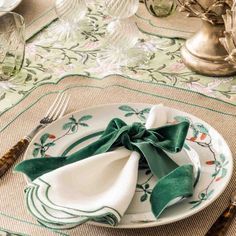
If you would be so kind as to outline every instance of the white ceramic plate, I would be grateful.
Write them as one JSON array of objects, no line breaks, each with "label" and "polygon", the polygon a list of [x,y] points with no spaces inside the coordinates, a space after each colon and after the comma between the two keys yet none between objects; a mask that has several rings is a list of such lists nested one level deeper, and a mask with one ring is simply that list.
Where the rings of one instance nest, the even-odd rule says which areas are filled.
[{"label": "white ceramic plate", "polygon": [[[197,152],[196,158],[200,156],[200,171],[196,183],[194,194],[191,198],[185,199],[172,206],[168,207],[158,220],[152,216],[149,200],[150,194],[155,181],[149,170],[139,170],[139,176],[138,183],[135,195],[126,213],[117,227],[120,228],[132,228],[151,227],[166,224],[180,220],[190,216],[198,212],[206,207],[219,197],[226,187],[231,177],[233,168],[233,159],[229,148],[222,136],[213,128],[209,124],[194,116],[168,107],[164,107],[168,114],[168,122],[172,123],[187,119],[190,123],[190,127],[187,138],[185,149],[189,146]],[[34,158],[39,158],[43,156],[59,156],[72,153],[97,139],[98,137],[105,128],[110,120],[116,117],[123,119],[126,123],[130,124],[134,122],[144,122],[152,105],[148,104],[113,104],[90,108],[72,113],[55,122],[47,127],[35,137],[29,146],[25,154],[25,159]],[[175,157],[176,162],[180,164],[186,163],[187,159],[182,157],[180,154]],[[100,223],[92,223],[101,226],[108,226]]]},{"label": "white ceramic plate", "polygon": [[2,11],[6,12],[11,11],[17,7],[22,1],[23,0],[0,0],[0,16],[4,14],[5,13],[1,13],[1,11]]}]

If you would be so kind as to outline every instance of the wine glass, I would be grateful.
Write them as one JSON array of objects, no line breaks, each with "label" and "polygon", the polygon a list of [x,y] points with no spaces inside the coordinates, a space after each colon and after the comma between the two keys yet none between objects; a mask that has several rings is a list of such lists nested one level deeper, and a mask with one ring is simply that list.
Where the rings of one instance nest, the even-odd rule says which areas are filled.
[{"label": "wine glass", "polygon": [[90,31],[92,26],[90,24],[88,20],[87,18],[86,20],[87,6],[85,0],[55,0],[54,4],[55,10],[59,20],[59,24],[57,24],[53,27],[51,32],[49,33],[48,42],[50,43],[54,43],[59,44],[69,40],[74,41],[78,41],[78,39],[83,31]]},{"label": "wine glass", "polygon": [[165,17],[171,14],[176,9],[176,5],[175,0],[145,0],[145,5],[149,12],[153,15],[157,17]]},{"label": "wine glass", "polygon": [[135,22],[132,17],[138,9],[139,4],[139,0],[104,0],[104,7],[109,15],[114,19],[109,23],[107,27],[105,39],[103,44],[103,48],[98,55],[98,64],[112,64],[117,67],[126,66],[134,66],[140,64],[147,63],[149,59],[150,53],[144,48],[139,44],[139,39],[141,34]]},{"label": "wine glass", "polygon": [[58,17],[60,21],[60,25],[57,26],[59,31],[58,33],[59,37],[59,40],[66,40],[70,38],[77,38],[77,34],[79,33],[81,24],[80,25],[82,18],[83,20],[85,16],[87,11],[87,7],[85,1],[86,0],[55,0],[55,9]]},{"label": "wine glass", "polygon": [[86,4],[84,0],[55,0],[55,8],[57,15],[61,21],[71,25],[77,27],[80,21],[85,17],[87,9]]},{"label": "wine glass", "polygon": [[8,80],[12,77],[19,73],[22,67],[24,61],[25,49],[25,25],[24,20],[22,16],[16,13],[10,12],[0,12],[1,15],[0,20],[0,80]]}]

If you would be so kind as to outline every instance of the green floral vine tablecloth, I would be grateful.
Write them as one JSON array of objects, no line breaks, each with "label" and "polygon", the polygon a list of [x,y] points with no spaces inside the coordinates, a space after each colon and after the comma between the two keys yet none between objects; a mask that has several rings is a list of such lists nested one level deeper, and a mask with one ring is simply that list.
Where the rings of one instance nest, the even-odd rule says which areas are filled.
[{"label": "green floral vine tablecloth", "polygon": [[130,80],[138,80],[146,83],[161,84],[164,86],[171,86],[182,89],[190,90],[223,100],[229,103],[236,104],[236,77],[232,77],[222,78],[201,76],[188,70],[182,62],[180,54],[180,49],[184,42],[182,39],[172,39],[146,34],[142,34],[140,38],[140,44],[152,53],[150,61],[147,65],[139,66],[124,67],[117,69],[115,65],[111,65],[99,66],[96,59],[104,38],[106,25],[111,19],[104,14],[100,6],[95,9],[89,9],[88,13],[88,17],[95,27],[92,33],[88,31],[82,31],[79,35],[78,41],[69,40],[62,42],[56,42],[51,39],[59,32],[62,25],[60,21],[55,21],[49,25],[27,43],[26,48],[26,56],[24,65],[22,70],[16,77],[9,81],[0,81],[0,113],[2,113],[16,104],[34,89],[41,85],[51,83],[56,83],[66,76],[73,74],[81,75],[100,80],[112,74],[118,74]]}]

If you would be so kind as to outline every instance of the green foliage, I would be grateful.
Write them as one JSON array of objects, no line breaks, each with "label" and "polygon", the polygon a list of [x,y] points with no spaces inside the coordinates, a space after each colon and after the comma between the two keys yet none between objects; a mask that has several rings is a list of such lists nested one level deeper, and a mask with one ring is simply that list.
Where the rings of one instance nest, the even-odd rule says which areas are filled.
[{"label": "green foliage", "polygon": [[33,151],[33,157],[37,157],[39,153],[40,149],[41,148],[35,148]]},{"label": "green foliage", "polygon": [[225,155],[223,154],[224,153],[220,154],[220,159],[222,163],[224,163],[226,158],[225,159]]},{"label": "green foliage", "polygon": [[208,130],[203,124],[199,123],[194,123],[194,128],[195,126],[198,132],[208,134],[209,133]]},{"label": "green foliage", "polygon": [[148,194],[146,193],[142,195],[140,199],[141,202],[143,202],[147,200],[148,196]]},{"label": "green foliage", "polygon": [[49,133],[47,133],[43,134],[40,138],[41,145],[42,144],[44,144],[47,140],[49,137]]},{"label": "green foliage", "polygon": [[148,114],[150,112],[150,108],[146,108],[142,110],[140,110],[140,111],[131,107],[127,105],[123,105],[119,107],[119,109],[127,113],[123,116],[127,117],[131,117],[132,115],[136,115],[141,121],[145,121],[146,119],[145,115],[143,114]]},{"label": "green foliage", "polygon": [[131,107],[127,105],[123,105],[118,108],[123,111],[134,112],[135,114],[135,110]]},{"label": "green foliage", "polygon": [[82,117],[78,120],[79,123],[82,122],[86,121],[92,118],[92,116],[91,115],[87,115]]},{"label": "green foliage", "polygon": [[88,127],[89,125],[84,121],[87,121],[93,117],[90,115],[86,115],[82,117],[77,120],[76,119],[73,115],[69,118],[69,122],[65,123],[62,128],[64,129],[62,130],[68,130],[66,131],[74,133],[77,132],[79,126]]}]

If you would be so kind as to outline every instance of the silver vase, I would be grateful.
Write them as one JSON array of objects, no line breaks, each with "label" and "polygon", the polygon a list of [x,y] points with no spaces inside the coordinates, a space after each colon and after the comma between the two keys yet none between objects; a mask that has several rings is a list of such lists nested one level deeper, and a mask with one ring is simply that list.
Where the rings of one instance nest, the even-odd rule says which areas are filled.
[{"label": "silver vase", "polygon": [[204,75],[217,76],[225,76],[229,75],[236,74],[236,69],[233,65],[228,63],[225,59],[228,55],[228,54],[225,48],[221,43],[219,39],[224,37],[225,25],[222,16],[227,12],[225,11],[230,10],[233,4],[233,0],[178,0],[181,7],[181,11],[188,12],[188,16],[193,17],[197,17],[201,18],[202,22],[202,28],[194,36],[187,40],[185,44],[181,50],[182,58],[185,64],[192,70]]}]

